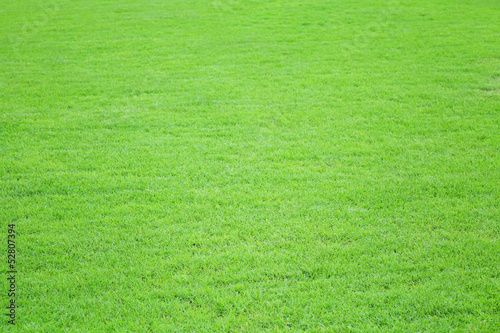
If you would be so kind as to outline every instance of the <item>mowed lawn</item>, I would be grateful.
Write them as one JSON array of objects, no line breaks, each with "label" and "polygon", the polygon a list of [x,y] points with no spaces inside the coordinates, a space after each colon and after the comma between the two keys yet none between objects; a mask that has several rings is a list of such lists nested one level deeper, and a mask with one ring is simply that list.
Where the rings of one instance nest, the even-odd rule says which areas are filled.
[{"label": "mowed lawn", "polygon": [[7,322],[7,225],[15,222],[17,234],[16,329],[21,332],[500,332],[500,5],[499,0],[286,0],[136,0],[26,1],[0,0],[0,231],[2,258],[0,267],[1,331],[12,329]]}]

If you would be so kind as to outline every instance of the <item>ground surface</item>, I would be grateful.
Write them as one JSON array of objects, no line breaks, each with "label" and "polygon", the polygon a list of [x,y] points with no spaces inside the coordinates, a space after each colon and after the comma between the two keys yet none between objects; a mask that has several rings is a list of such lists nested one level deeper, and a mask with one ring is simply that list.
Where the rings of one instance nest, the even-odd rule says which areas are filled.
[{"label": "ground surface", "polygon": [[[500,332],[500,185],[500,6],[497,0],[303,1],[90,0],[0,1],[0,215],[2,240],[7,238],[7,223],[17,224],[17,330],[25,332],[261,332],[384,332],[389,331]],[[3,309],[8,304],[5,243],[0,282]],[[2,314],[1,331],[10,328]]]}]

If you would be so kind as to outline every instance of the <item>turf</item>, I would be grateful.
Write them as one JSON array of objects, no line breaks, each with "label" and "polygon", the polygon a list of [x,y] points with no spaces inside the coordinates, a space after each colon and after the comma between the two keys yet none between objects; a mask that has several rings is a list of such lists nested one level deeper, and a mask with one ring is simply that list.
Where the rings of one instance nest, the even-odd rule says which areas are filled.
[{"label": "turf", "polygon": [[[0,216],[3,238],[7,239],[7,224],[17,224],[17,332],[500,332],[500,19],[498,0],[318,0],[304,1],[92,0],[0,1]],[[7,313],[6,240],[0,288],[2,306]],[[1,331],[12,329],[2,314]]]}]

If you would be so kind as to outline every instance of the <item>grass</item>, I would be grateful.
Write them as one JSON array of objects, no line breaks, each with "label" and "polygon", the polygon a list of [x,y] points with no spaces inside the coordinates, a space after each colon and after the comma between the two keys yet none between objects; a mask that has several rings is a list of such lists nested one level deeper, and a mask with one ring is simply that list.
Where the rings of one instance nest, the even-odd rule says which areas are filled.
[{"label": "grass", "polygon": [[[20,1],[0,0],[0,219],[5,239],[9,222],[17,225],[17,331],[27,332],[437,332],[500,332],[500,157],[500,7],[497,0],[281,1],[81,0]],[[0,282],[3,309],[8,304],[6,278]],[[10,326],[2,315],[1,330],[7,331]],[[0,271],[6,277],[6,261]]]}]

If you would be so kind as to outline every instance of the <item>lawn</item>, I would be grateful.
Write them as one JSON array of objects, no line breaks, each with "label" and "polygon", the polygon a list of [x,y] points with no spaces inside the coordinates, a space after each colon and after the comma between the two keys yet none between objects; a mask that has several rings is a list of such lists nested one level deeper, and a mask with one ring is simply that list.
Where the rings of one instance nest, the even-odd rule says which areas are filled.
[{"label": "lawn", "polygon": [[[47,332],[500,332],[500,5],[499,0],[226,0],[22,0],[0,0],[0,222],[3,253],[0,268],[0,331]],[[8,323],[7,225],[16,224],[16,327]]]}]

